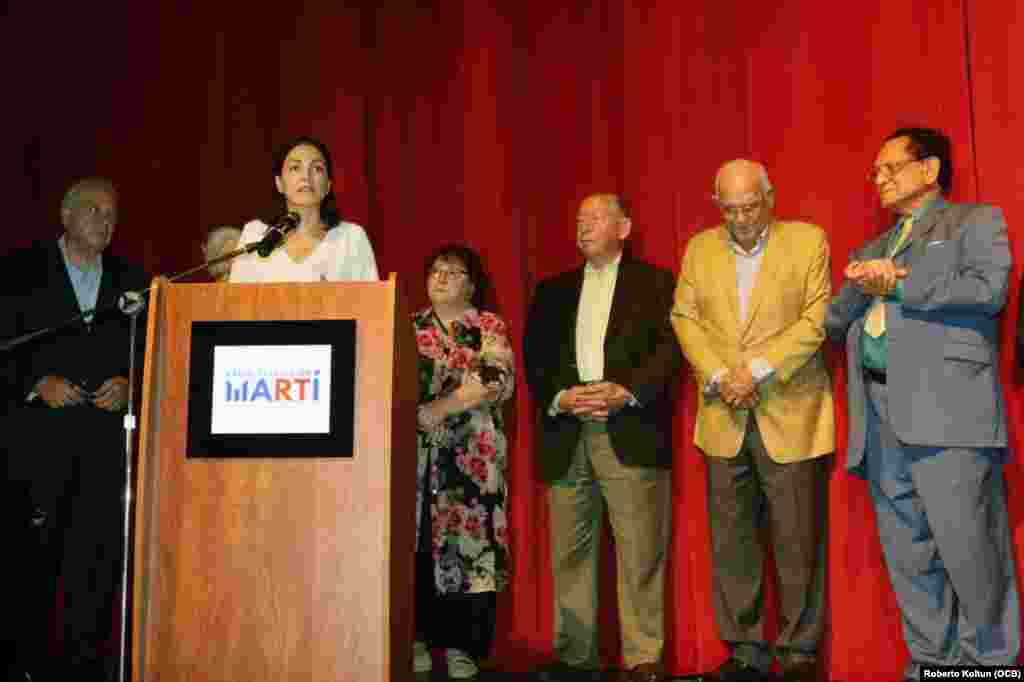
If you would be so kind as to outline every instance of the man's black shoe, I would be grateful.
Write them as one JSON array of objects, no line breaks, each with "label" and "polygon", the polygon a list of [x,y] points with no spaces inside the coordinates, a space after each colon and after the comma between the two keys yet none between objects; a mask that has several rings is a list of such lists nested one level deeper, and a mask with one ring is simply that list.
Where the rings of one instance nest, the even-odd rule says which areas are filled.
[{"label": "man's black shoe", "polygon": [[783,667],[780,679],[784,682],[814,682],[818,679],[817,674],[817,666],[814,660],[798,663]]},{"label": "man's black shoe", "polygon": [[761,682],[767,678],[759,669],[735,658],[729,658],[711,674],[710,679],[716,682]]},{"label": "man's black shoe", "polygon": [[539,666],[535,671],[537,678],[540,682],[603,682],[603,677],[601,671],[572,665],[559,661]]}]

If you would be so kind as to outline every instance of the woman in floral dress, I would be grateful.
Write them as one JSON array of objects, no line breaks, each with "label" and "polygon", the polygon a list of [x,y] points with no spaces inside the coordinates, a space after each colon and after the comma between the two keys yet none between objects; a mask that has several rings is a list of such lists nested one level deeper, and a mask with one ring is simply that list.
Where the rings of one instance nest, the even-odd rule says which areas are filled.
[{"label": "woman in floral dress", "polygon": [[417,640],[414,647],[414,671],[425,672],[431,669],[430,648],[445,648],[449,676],[459,680],[475,676],[478,670],[476,661],[488,654],[494,630],[496,593],[507,583],[508,549],[506,506],[506,440],[503,430],[502,403],[512,395],[514,384],[513,356],[504,321],[492,313],[478,310],[488,284],[478,255],[466,246],[448,245],[437,250],[427,261],[426,284],[431,306],[413,316],[419,355],[420,378],[417,481]]}]

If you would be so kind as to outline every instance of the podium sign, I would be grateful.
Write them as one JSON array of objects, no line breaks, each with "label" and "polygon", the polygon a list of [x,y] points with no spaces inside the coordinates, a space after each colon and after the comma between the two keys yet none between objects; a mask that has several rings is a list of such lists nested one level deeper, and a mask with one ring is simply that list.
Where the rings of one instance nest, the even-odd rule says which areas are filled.
[{"label": "podium sign", "polygon": [[284,321],[255,321],[193,322],[190,347],[189,406],[187,457],[351,457],[353,445],[356,322],[352,320]]}]

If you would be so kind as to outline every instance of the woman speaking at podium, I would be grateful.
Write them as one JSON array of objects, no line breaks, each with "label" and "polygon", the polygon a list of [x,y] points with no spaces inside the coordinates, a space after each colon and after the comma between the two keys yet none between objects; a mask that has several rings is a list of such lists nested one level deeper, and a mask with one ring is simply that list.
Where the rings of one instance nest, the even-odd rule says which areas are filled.
[{"label": "woman speaking at podium", "polygon": [[[286,233],[279,244],[265,257],[254,252],[237,258],[231,268],[229,282],[289,282],[378,280],[378,273],[372,247],[363,228],[357,224],[340,220],[332,187],[333,167],[329,151],[323,143],[313,137],[298,137],[278,149],[273,158],[273,177],[284,213],[299,217],[298,225]],[[239,243],[239,247],[262,240],[272,228],[260,220],[253,220],[245,225]]]}]

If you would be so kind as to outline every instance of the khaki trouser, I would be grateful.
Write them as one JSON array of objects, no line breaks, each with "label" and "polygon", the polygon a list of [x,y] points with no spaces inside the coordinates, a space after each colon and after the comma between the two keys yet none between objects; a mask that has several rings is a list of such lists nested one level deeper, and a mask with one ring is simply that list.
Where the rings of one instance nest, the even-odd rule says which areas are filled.
[{"label": "khaki trouser", "polygon": [[572,665],[595,668],[599,665],[597,630],[598,575],[603,518],[607,509],[616,548],[618,602],[624,664],[630,666],[661,660],[664,638],[664,570],[670,527],[671,471],[663,469],[624,466],[617,458],[603,423],[586,423],[567,475],[549,487],[555,603],[555,652],[561,660]]}]

